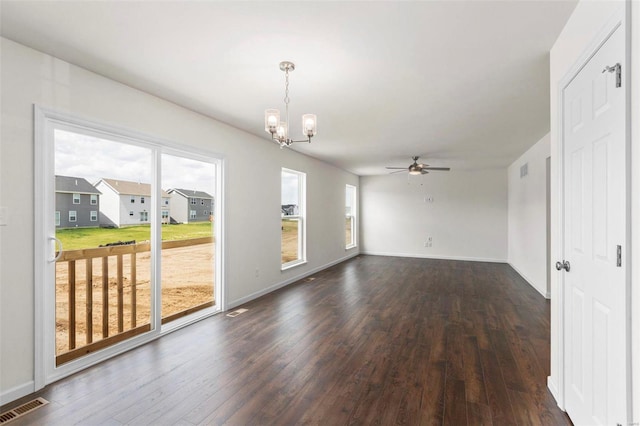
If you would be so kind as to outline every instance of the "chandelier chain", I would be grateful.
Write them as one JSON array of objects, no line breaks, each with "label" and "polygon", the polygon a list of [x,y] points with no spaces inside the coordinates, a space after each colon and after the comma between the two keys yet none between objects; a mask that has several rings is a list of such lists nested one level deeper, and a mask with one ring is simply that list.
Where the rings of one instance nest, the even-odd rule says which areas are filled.
[{"label": "chandelier chain", "polygon": [[288,68],[285,72],[285,95],[284,102],[287,106],[288,105],[290,100],[289,95],[289,71]]}]

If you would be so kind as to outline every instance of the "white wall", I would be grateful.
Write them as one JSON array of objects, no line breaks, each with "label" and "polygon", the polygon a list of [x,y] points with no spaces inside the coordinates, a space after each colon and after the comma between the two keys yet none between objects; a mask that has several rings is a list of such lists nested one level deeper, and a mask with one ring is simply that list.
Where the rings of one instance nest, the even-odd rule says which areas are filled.
[{"label": "white wall", "polygon": [[[558,210],[559,198],[557,181],[559,183],[557,156],[559,145],[558,128],[559,98],[558,87],[560,82],[577,62],[613,15],[626,6],[622,1],[592,1],[582,0],[577,6],[562,32],[550,52],[550,108],[551,130],[550,134],[551,150],[551,234],[552,238],[551,251],[551,262],[561,259],[561,250],[557,242],[561,227]],[[560,311],[557,303],[558,285],[558,272],[553,271],[551,275],[551,374],[549,378],[549,387],[558,399],[558,385],[561,379],[559,372],[561,343],[559,339]],[[634,422],[640,422],[640,358],[636,352],[632,353],[633,367],[634,404],[633,402]],[[640,322],[637,314],[640,310],[640,298],[634,290],[632,303],[634,347],[640,350]],[[637,89],[637,72],[631,72],[633,89],[632,104],[637,107],[640,96]],[[632,140],[635,147],[639,144],[637,120],[632,120]],[[640,154],[634,149],[636,154],[633,158],[635,182],[640,185],[640,176],[635,165],[640,158]],[[632,66],[638,64],[638,57],[640,42],[632,45],[633,53]],[[640,41],[638,28],[632,28],[633,40]],[[640,242],[640,234],[634,225],[634,242]],[[632,285],[637,288],[640,281],[635,273]],[[639,24],[638,14],[635,10],[633,24]],[[632,197],[632,204],[638,209],[638,201]],[[630,7],[637,9],[637,2],[629,2]],[[638,212],[632,215],[637,222]],[[640,259],[635,253],[634,261]],[[637,263],[633,268],[637,271]],[[637,111],[632,113],[637,117]]]},{"label": "white wall", "polygon": [[[548,299],[547,280],[547,185],[546,159],[550,156],[550,135],[549,133],[509,166],[508,171],[508,263],[538,291]],[[521,179],[520,172],[521,166],[527,164],[528,174]]]},{"label": "white wall", "polygon": [[[406,173],[361,177],[360,182],[362,252],[371,254],[506,262],[507,256],[507,174],[504,170],[452,170],[448,172],[435,172],[422,176],[408,179]],[[432,247],[423,247],[428,235],[433,238]],[[427,196],[433,196],[433,203],[425,202]]]},{"label": "white wall", "polygon": [[[34,369],[34,201],[30,194],[34,193],[34,139],[33,104],[37,104],[185,145],[220,153],[225,160],[225,261],[227,306],[232,306],[355,254],[357,250],[344,251],[344,184],[359,185],[359,177],[288,149],[281,150],[277,145],[196,113],[5,39],[0,39],[1,60],[2,122],[0,150],[0,205],[9,208],[8,226],[0,226],[0,397],[3,402],[33,391]],[[307,173],[307,240],[308,264],[282,272],[280,268],[280,179],[282,166]],[[251,175],[242,165],[246,163],[261,164],[260,171]],[[257,116],[256,127],[261,128],[261,118]]]}]

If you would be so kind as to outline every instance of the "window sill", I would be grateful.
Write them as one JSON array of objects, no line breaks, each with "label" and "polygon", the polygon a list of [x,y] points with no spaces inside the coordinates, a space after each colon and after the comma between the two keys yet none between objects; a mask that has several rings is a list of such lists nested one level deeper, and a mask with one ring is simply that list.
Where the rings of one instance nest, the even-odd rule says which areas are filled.
[{"label": "window sill", "polygon": [[354,245],[350,245],[345,247],[345,251],[350,250],[358,247],[357,246],[355,243]]},{"label": "window sill", "polygon": [[281,271],[283,271],[294,268],[295,267],[306,264],[308,262],[305,260],[298,260],[296,261],[290,262],[282,265],[281,267]]}]

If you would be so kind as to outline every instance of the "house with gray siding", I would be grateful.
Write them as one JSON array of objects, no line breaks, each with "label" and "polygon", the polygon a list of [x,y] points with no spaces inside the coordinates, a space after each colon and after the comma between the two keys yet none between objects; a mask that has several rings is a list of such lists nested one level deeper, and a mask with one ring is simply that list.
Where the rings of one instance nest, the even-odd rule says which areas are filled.
[{"label": "house with gray siding", "polygon": [[55,224],[57,228],[94,227],[99,227],[100,196],[102,193],[85,179],[80,177],[61,176],[55,175]]},{"label": "house with gray siding", "polygon": [[175,223],[188,223],[210,221],[213,216],[215,203],[213,197],[206,192],[188,189],[182,189],[173,188],[166,192],[171,195],[171,202],[170,211],[171,221]]}]

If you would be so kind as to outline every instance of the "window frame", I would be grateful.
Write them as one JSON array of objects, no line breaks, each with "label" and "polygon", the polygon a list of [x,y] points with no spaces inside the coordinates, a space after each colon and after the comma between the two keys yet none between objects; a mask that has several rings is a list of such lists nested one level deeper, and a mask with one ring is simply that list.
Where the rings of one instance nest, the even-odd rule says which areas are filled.
[{"label": "window frame", "polygon": [[91,210],[93,211],[90,211],[90,221],[93,222],[97,222],[98,220],[98,213],[97,209],[96,211]]},{"label": "window frame", "polygon": [[55,210],[55,226],[61,226],[61,213],[58,209],[56,212]]},{"label": "window frame", "polygon": [[[345,251],[357,247],[357,215],[358,211],[357,204],[357,187],[353,185],[347,184],[345,186],[345,219],[351,219],[351,239],[350,243],[345,244]],[[349,189],[353,191],[351,198],[351,202],[352,210],[350,215],[346,213],[347,202],[346,201]]]},{"label": "window frame", "polygon": [[72,204],[77,205],[81,204],[81,194],[79,193],[72,193]]},{"label": "window frame", "polygon": [[[69,210],[68,217],[68,219],[70,223],[75,222],[77,222],[77,219],[78,215],[76,210]],[[73,216],[73,220],[72,218]]]},{"label": "window frame", "polygon": [[90,194],[90,205],[97,205],[98,203],[98,195],[96,194]]},{"label": "window frame", "polygon": [[[298,215],[281,215],[280,225],[282,230],[282,220],[286,218],[289,219],[296,219],[298,222],[298,254],[297,259],[283,263],[281,257],[281,270],[283,271],[307,263],[306,236],[306,173],[299,171],[283,167],[280,174],[281,197],[280,204],[282,207],[283,203],[282,196],[283,176],[285,173],[297,175],[298,179]],[[282,250],[282,231],[281,232],[281,252]]]}]

